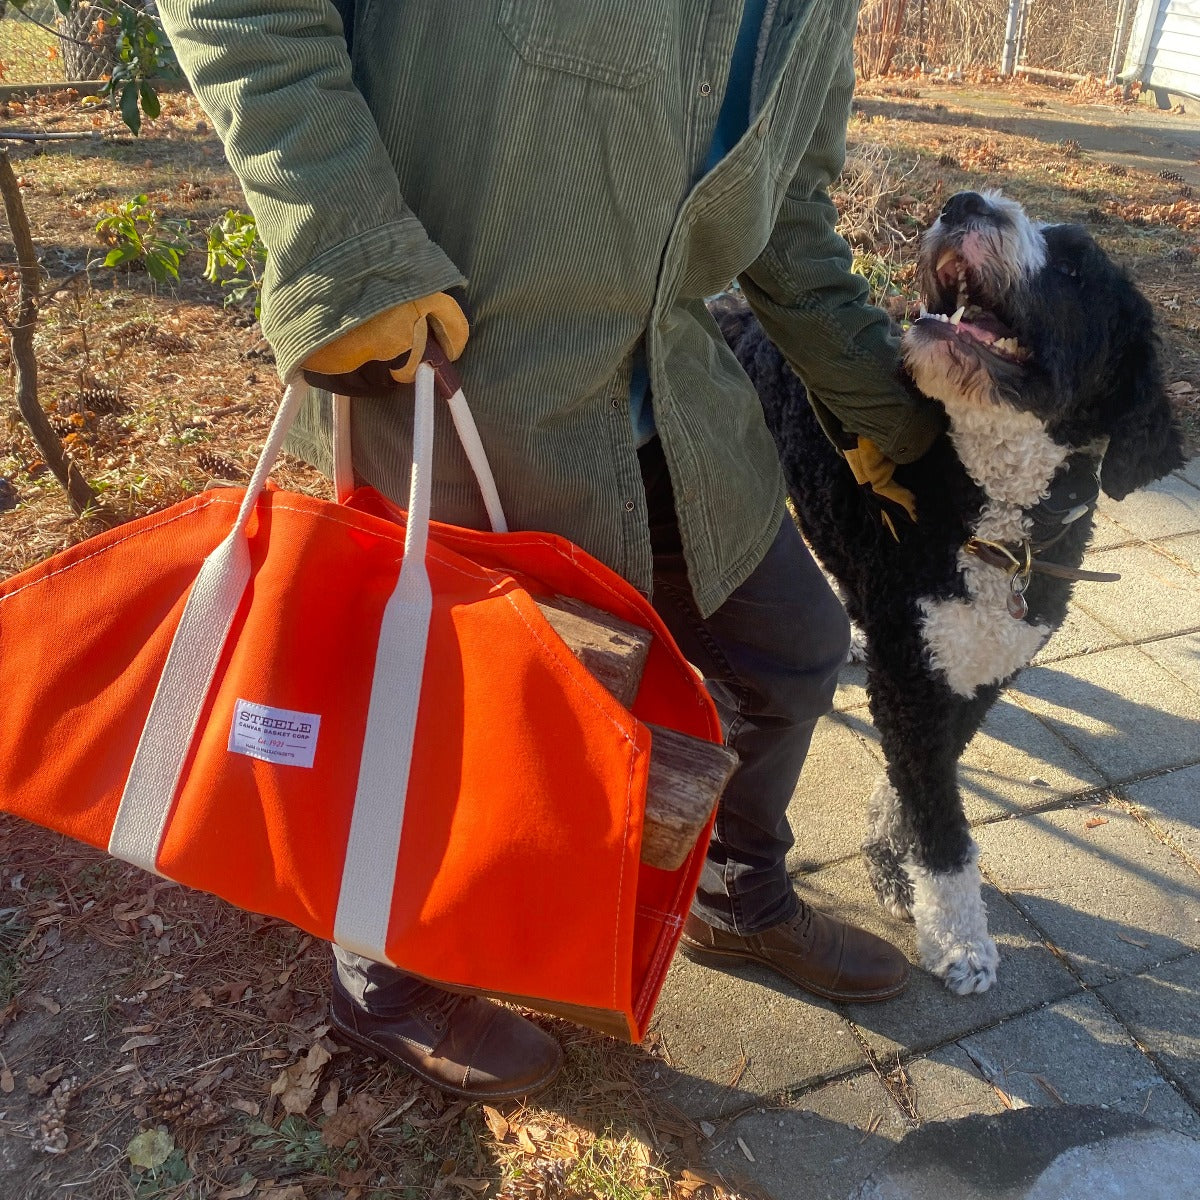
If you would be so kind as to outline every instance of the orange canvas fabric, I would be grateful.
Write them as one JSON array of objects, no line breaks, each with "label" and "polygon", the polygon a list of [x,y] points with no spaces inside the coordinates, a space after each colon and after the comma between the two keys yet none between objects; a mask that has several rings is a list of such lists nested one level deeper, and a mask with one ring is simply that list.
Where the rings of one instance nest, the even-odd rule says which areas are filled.
[{"label": "orange canvas fabric", "polygon": [[[698,878],[708,831],[680,870],[666,873],[639,863],[652,722],[715,741],[722,736],[711,700],[643,596],[582,550],[550,534],[479,532],[432,524],[427,557],[434,604],[386,943],[388,961],[435,981],[510,996],[637,1040],[645,1030]],[[332,939],[382,615],[403,560],[404,514],[368,489],[344,506],[270,488],[259,497],[248,527],[251,572],[173,799],[155,865],[160,874]],[[105,849],[133,758],[185,601],[201,565],[231,527],[243,493],[220,488],[90,540],[0,584],[0,693],[6,696],[6,719],[0,723],[0,809]],[[655,635],[639,696],[627,712],[589,675],[546,624],[531,596],[566,593],[650,629]],[[311,767],[231,751],[232,732],[246,702],[319,719]]]}]

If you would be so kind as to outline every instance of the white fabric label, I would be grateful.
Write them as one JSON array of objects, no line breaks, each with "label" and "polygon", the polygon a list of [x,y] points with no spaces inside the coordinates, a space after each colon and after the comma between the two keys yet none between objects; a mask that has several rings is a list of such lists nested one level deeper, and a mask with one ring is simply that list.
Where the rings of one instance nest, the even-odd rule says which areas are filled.
[{"label": "white fabric label", "polygon": [[312,768],[320,723],[320,715],[262,705],[239,698],[236,704],[228,745],[228,750],[278,764]]}]

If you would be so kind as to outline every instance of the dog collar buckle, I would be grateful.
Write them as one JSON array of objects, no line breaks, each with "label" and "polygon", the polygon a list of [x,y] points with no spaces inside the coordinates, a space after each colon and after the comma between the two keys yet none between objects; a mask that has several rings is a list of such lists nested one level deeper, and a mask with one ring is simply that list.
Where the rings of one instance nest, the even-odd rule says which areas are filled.
[{"label": "dog collar buckle", "polygon": [[974,555],[986,563],[1006,571],[1009,577],[1009,593],[1006,597],[1006,609],[1014,619],[1023,620],[1028,614],[1029,609],[1024,594],[1028,586],[1033,567],[1032,550],[1028,539],[1022,541],[1019,548],[1020,557],[1008,547],[1000,543],[972,536],[964,544],[964,551]]}]

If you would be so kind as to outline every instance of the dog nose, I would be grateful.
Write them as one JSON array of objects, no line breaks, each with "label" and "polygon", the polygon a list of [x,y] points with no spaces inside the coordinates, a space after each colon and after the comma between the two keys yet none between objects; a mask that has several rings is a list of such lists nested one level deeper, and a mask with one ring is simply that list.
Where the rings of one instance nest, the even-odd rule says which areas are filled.
[{"label": "dog nose", "polygon": [[958,192],[948,200],[941,211],[941,219],[949,225],[965,224],[970,218],[986,216],[991,212],[990,207],[984,196],[972,191]]}]

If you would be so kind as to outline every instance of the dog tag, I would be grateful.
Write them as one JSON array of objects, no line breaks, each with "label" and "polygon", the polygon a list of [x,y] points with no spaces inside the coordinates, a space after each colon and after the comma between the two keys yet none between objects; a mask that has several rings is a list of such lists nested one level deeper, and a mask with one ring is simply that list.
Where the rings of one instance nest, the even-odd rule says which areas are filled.
[{"label": "dog tag", "polygon": [[1022,620],[1027,616],[1029,609],[1023,593],[1028,584],[1028,577],[1018,572],[1013,574],[1010,580],[1010,593],[1006,600],[1006,606],[1009,613],[1014,619]]}]

